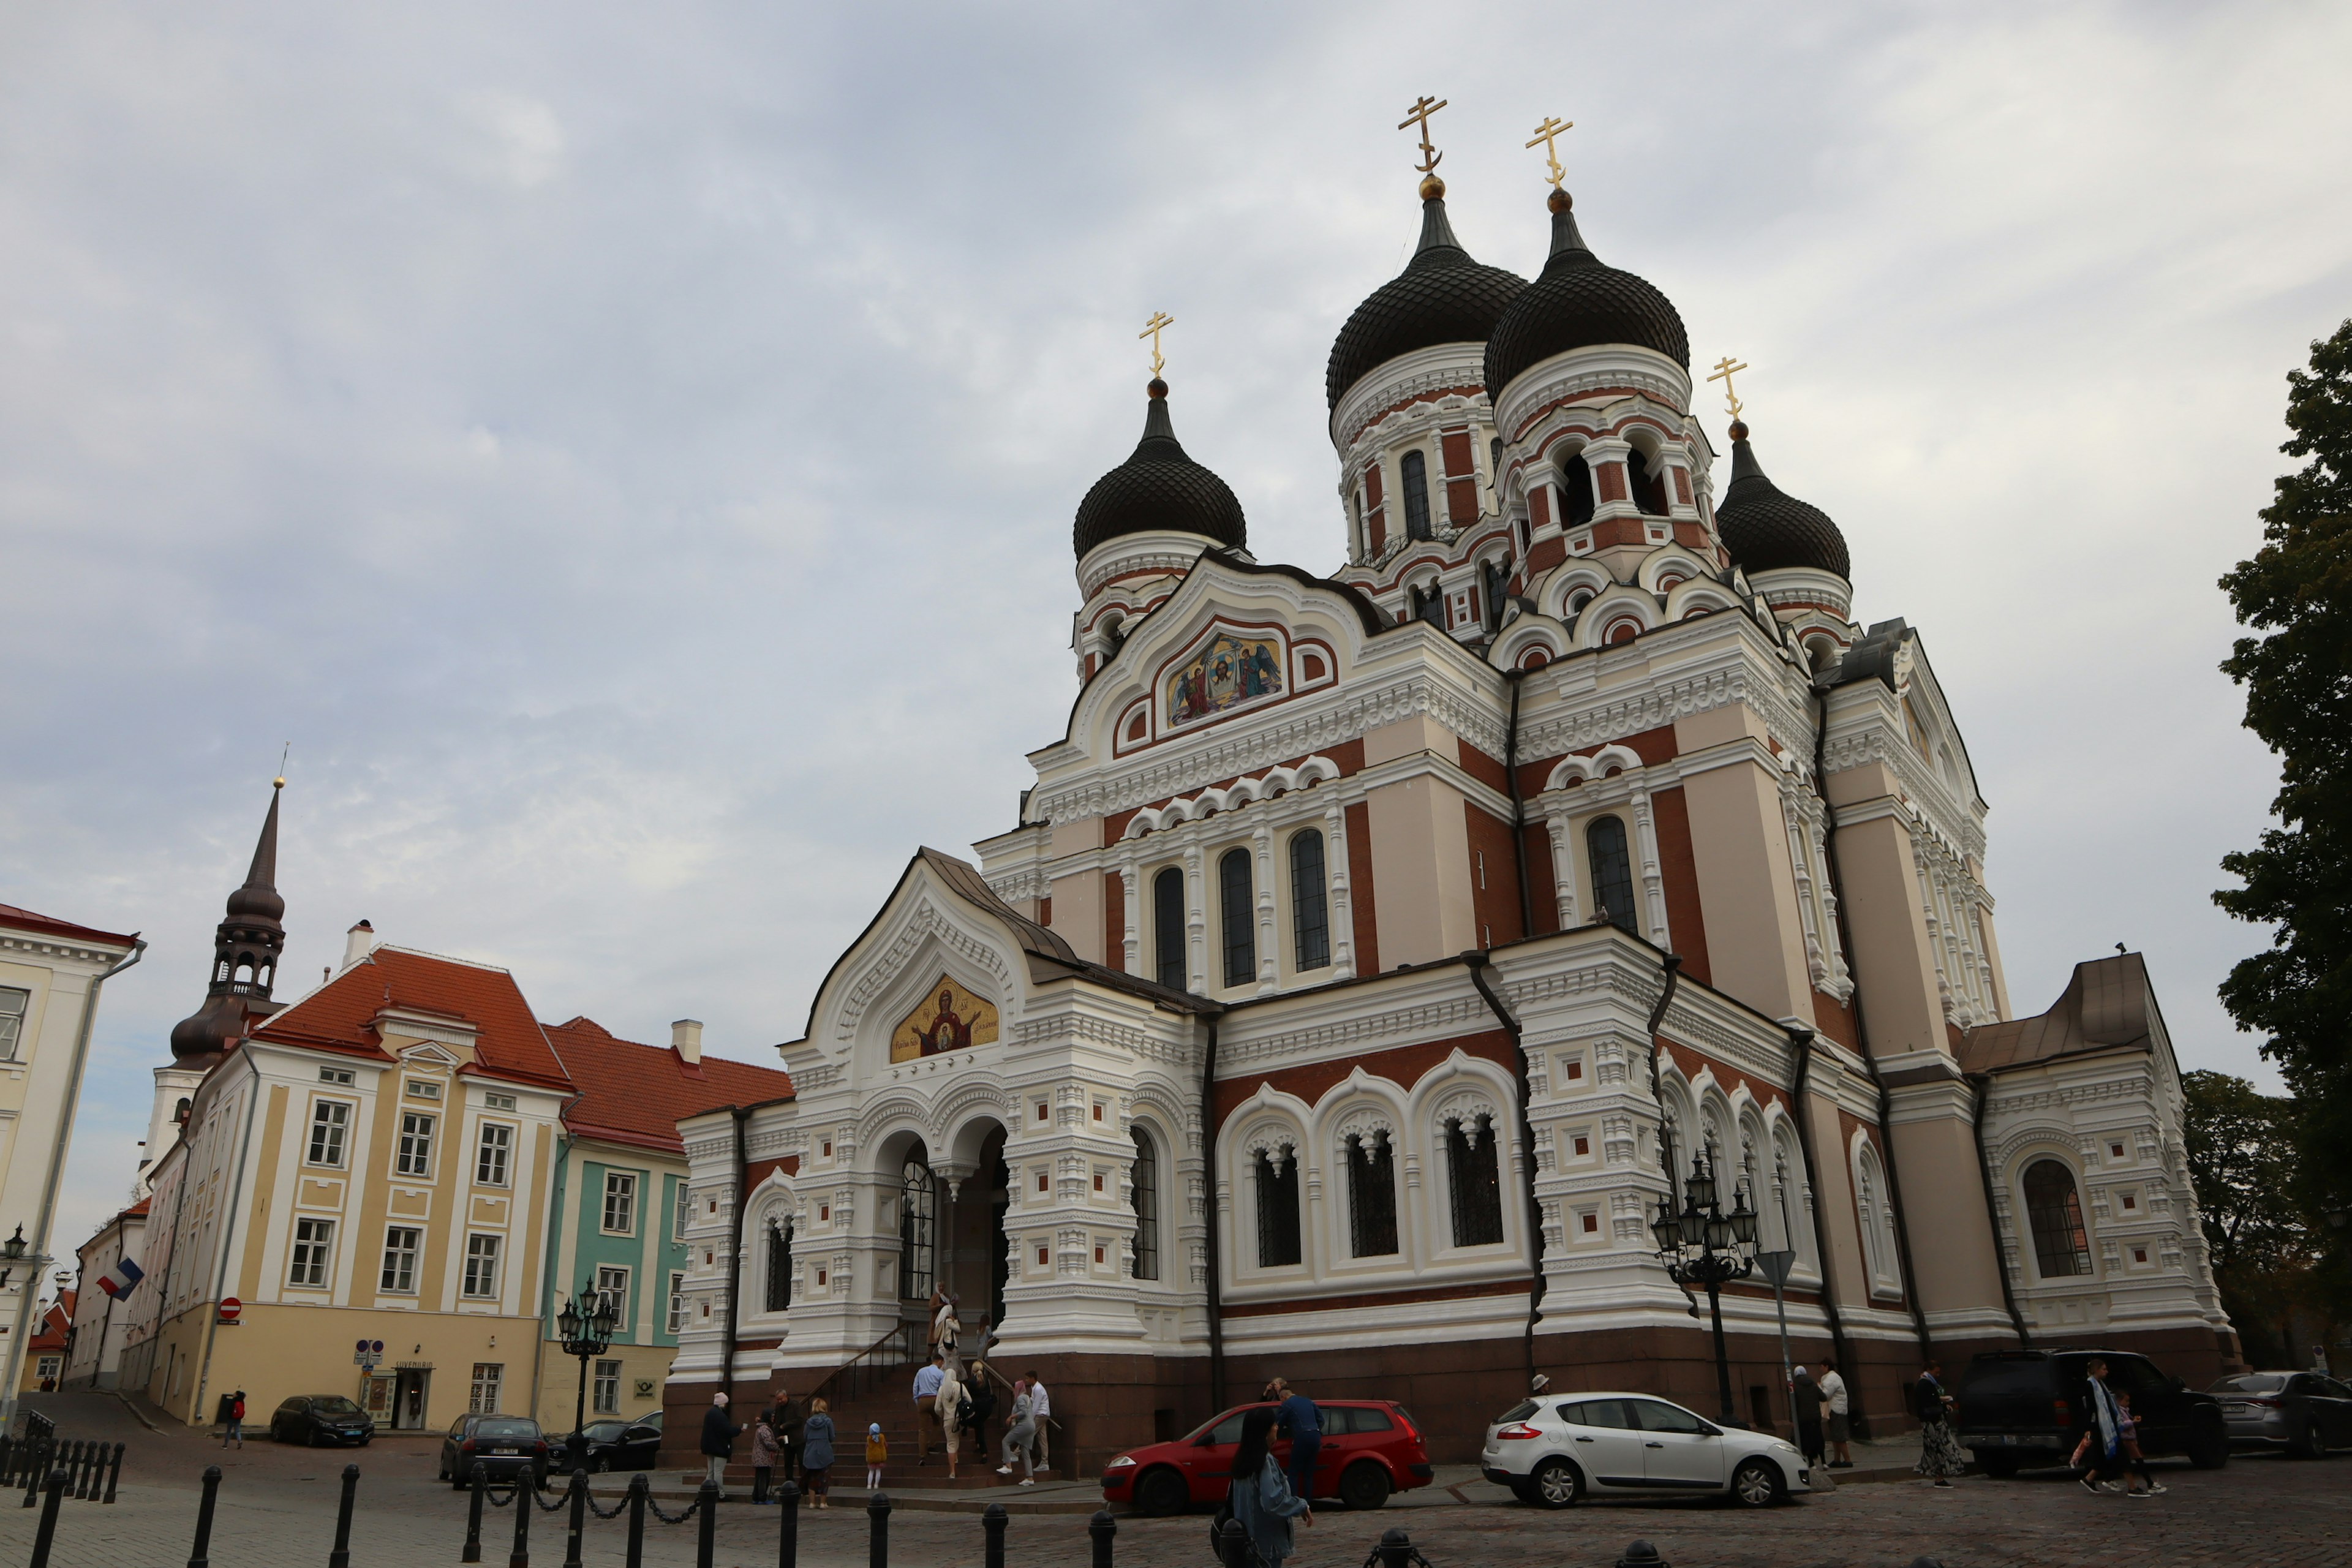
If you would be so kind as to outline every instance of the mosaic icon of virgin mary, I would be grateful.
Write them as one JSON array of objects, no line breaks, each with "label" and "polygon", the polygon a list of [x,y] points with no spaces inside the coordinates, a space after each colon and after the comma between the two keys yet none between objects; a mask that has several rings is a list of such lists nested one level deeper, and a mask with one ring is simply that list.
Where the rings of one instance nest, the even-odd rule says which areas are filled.
[{"label": "mosaic icon of virgin mary", "polygon": [[919,1031],[923,1055],[947,1054],[965,1047],[971,1044],[971,1024],[956,1016],[952,991],[942,989],[938,996],[938,1011],[926,1027]]}]

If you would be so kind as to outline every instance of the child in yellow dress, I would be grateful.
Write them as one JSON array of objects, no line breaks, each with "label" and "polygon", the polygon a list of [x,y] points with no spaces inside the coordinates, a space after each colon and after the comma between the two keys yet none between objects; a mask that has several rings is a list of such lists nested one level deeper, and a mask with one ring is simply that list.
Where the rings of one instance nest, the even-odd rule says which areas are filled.
[{"label": "child in yellow dress", "polygon": [[878,1423],[870,1424],[865,1448],[867,1468],[866,1485],[869,1489],[877,1489],[881,1486],[882,1469],[887,1458],[887,1442]]}]

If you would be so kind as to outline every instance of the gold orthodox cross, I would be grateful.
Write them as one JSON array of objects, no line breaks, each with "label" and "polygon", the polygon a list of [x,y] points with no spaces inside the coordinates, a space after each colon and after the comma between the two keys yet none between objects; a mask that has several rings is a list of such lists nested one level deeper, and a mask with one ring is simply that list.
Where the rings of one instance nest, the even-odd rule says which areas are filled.
[{"label": "gold orthodox cross", "polygon": [[1419,144],[1424,161],[1416,166],[1420,173],[1431,174],[1442,160],[1442,153],[1437,153],[1428,136],[1428,123],[1430,116],[1447,106],[1445,100],[1433,100],[1423,94],[1397,127],[1401,130],[1412,128],[1418,122],[1421,139]]},{"label": "gold orthodox cross", "polygon": [[1161,353],[1160,334],[1166,328],[1173,324],[1173,319],[1160,311],[1155,311],[1139,334],[1139,340],[1149,336],[1152,343],[1152,374],[1155,379],[1160,377],[1164,367],[1164,360]]},{"label": "gold orthodox cross", "polygon": [[1721,380],[1725,383],[1728,411],[1735,422],[1740,418],[1743,405],[1734,393],[1733,376],[1750,368],[1747,363],[1736,362],[1728,355],[1717,362],[1714,374],[1706,378],[1710,381]]},{"label": "gold orthodox cross", "polygon": [[1549,167],[1549,179],[1555,189],[1560,189],[1565,171],[1557,157],[1555,142],[1558,133],[1573,127],[1573,123],[1548,116],[1535,130],[1534,137],[1524,145],[1530,150],[1540,143],[1545,147]]}]

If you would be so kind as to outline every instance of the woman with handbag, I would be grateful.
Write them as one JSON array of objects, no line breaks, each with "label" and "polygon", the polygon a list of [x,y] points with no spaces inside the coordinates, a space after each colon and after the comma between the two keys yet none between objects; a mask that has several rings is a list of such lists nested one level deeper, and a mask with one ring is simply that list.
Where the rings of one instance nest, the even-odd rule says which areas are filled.
[{"label": "woman with handbag", "polygon": [[1313,1521],[1309,1502],[1295,1495],[1288,1478],[1269,1449],[1276,1416],[1273,1408],[1255,1408],[1245,1415],[1230,1476],[1228,1503],[1233,1518],[1239,1523],[1263,1568],[1275,1568],[1295,1551],[1291,1521],[1297,1519],[1311,1528]]}]

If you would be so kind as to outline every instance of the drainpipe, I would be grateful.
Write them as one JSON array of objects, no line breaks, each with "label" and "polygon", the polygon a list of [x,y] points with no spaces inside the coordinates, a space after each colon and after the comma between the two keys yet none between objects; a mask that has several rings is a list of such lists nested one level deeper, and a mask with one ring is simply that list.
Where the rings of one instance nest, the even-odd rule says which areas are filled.
[{"label": "drainpipe", "polygon": [[1474,951],[1462,954],[1473,983],[1513,1042],[1517,1131],[1523,1156],[1532,1268],[1528,1313],[1524,1333],[1524,1366],[1529,1394],[1537,1391],[1535,1338],[1545,1290],[1543,1214],[1537,1189],[1538,1163],[1528,1108],[1531,1096],[1528,1060],[1523,1042],[1521,1026],[1504,1003],[1486,973],[1490,961],[1486,952]]},{"label": "drainpipe", "polygon": [[731,1106],[728,1108],[732,1120],[735,1182],[730,1226],[728,1301],[725,1327],[725,1348],[720,1387],[729,1394],[731,1407],[740,1311],[740,1282],[743,1217],[748,1200],[747,1187],[748,1167],[746,1130],[751,1110]]},{"label": "drainpipe", "polygon": [[[1799,1026],[1787,1031],[1797,1056],[1790,1093],[1807,1185],[1817,1200],[1809,1205],[1819,1262],[1821,1283],[1820,1297],[1838,1365],[1843,1368],[1853,1365],[1834,1294],[1833,1275],[1824,1221],[1818,1198],[1819,1187],[1811,1131],[1803,1106],[1816,1038],[1815,1031]],[[1856,1426],[1867,1436],[1865,1418],[1856,1410]]]},{"label": "drainpipe", "polygon": [[1220,1244],[1218,1229],[1217,1172],[1215,1153],[1217,1127],[1214,1100],[1214,1076],[1219,1035],[1217,1020],[1211,1018],[1208,1023],[1201,1084],[1202,1145],[1203,1161],[1204,1215],[1207,1232],[1205,1252],[1212,1412],[1225,1408],[1225,1373],[1222,1330]]},{"label": "drainpipe", "polygon": [[[553,1167],[548,1255],[542,1261],[540,1321],[533,1351],[531,1419],[538,1420],[542,1387],[544,1345],[554,1314],[553,1298],[560,1270],[553,1260],[562,1257],[562,1237],[568,1195],[569,1156],[577,1142],[566,1131],[559,1133]],[[559,1109],[558,1124],[562,1128],[568,1114],[585,1096],[576,1093]]]},{"label": "drainpipe", "polygon": [[2021,1348],[2031,1348],[2031,1336],[2018,1305],[1999,1233],[1994,1185],[1990,1154],[1984,1143],[1985,1115],[1992,1079],[1988,1072],[1968,1075],[1974,1089],[1974,1139],[1988,1218],[1995,1229],[1995,1264],[1999,1272],[2004,1303]]},{"label": "drainpipe", "polygon": [[[1683,962],[1678,954],[1668,953],[1661,955],[1661,968],[1665,981],[1645,1025],[1649,1046],[1650,1079],[1654,1100],[1661,1113],[1660,1143],[1662,1166],[1666,1183],[1666,1201],[1671,1206],[1678,1185],[1676,1157],[1669,1124],[1664,1115],[1660,1063],[1662,1050],[1658,1030],[1678,988],[1680,967]],[[1698,1317],[1697,1300],[1687,1285],[1676,1279],[1674,1282],[1685,1297],[1690,1317]]]},{"label": "drainpipe", "polygon": [[1527,670],[1516,669],[1505,672],[1510,691],[1510,707],[1505,762],[1509,799],[1512,806],[1512,838],[1523,937],[1533,937],[1532,904],[1528,858],[1524,834],[1524,805],[1517,766],[1521,688]]},{"label": "drainpipe", "polygon": [[[251,1057],[249,1036],[243,1057],[251,1075],[236,1174],[225,1199],[221,1260],[212,1304],[212,1318],[198,1326],[205,1337],[203,1360],[190,1412],[191,1425],[208,1426],[202,1404],[208,1387],[209,1369],[219,1326],[217,1304],[226,1294],[234,1260],[236,1220],[241,1207],[250,1207],[243,1197],[247,1159],[250,1149],[254,1119],[263,1090],[258,1067]],[[184,1164],[181,1205],[184,1207],[188,1199],[188,1168],[194,1160],[193,1149]],[[184,1125],[182,1135],[184,1141],[188,1131]]]}]

